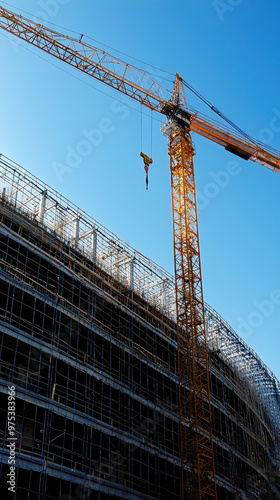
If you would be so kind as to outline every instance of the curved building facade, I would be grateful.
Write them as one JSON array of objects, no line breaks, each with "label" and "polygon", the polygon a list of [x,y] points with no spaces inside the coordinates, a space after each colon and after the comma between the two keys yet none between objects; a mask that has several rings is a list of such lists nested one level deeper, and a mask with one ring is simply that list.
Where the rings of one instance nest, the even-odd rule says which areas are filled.
[{"label": "curved building facade", "polygon": [[[1,470],[0,491],[3,499],[10,493],[16,500],[55,499],[134,499],[161,500],[180,499],[180,463],[176,329],[174,283],[173,277],[124,243],[97,222],[22,168],[2,156],[0,160],[1,195],[0,204],[0,345],[1,359],[0,382],[0,466]],[[279,465],[280,395],[279,382],[253,351],[246,345],[214,310],[206,305],[215,460],[219,499],[280,499]]]}]

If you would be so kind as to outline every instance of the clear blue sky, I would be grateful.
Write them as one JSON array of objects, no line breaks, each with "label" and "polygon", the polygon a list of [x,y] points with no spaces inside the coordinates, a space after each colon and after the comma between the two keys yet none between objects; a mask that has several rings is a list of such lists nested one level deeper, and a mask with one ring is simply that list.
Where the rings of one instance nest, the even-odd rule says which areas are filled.
[{"label": "clear blue sky", "polygon": [[[162,117],[143,109],[143,125],[142,144],[144,152],[151,154],[151,126],[153,164],[150,170],[150,189],[146,192],[143,165],[140,157],[141,119],[140,108],[114,91],[0,30],[1,97],[0,152],[22,165],[81,207],[116,234],[169,271],[173,273],[173,259],[169,165],[166,139],[159,130]],[[279,29],[280,5],[277,1],[247,0],[172,0],[82,0],[11,0],[0,4],[20,14],[19,7],[29,13],[31,18],[38,16],[49,26],[56,29],[50,22],[93,38],[97,46],[131,63],[136,58],[135,64],[156,74],[162,84],[172,90],[172,76],[177,72],[216,106],[249,134],[280,150],[280,99],[279,95],[280,61]],[[196,148],[195,167],[199,206],[199,221],[203,279],[205,300],[218,311],[260,356],[279,378],[280,308],[278,293],[280,289],[279,257],[280,249],[278,214],[280,210],[280,176],[257,164],[241,160],[204,138],[193,136]],[[87,133],[95,129],[101,141],[84,155],[77,157]],[[75,161],[62,175],[57,175],[57,163],[66,165],[68,151],[76,152]],[[187,101],[202,112],[211,116],[210,111],[192,95],[186,94]],[[237,176],[225,174],[231,161],[236,161]],[[108,126],[104,130],[104,118]]]}]

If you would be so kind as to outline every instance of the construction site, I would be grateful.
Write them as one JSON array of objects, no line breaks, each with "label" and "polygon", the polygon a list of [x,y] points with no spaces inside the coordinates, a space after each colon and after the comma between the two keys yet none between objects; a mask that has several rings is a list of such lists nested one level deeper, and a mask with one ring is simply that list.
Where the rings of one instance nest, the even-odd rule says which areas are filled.
[{"label": "construction site", "polygon": [[[164,115],[166,122],[160,128],[167,138],[170,162],[174,257],[174,276],[120,239],[64,196],[4,155],[0,155],[0,353],[0,409],[0,491],[2,499],[11,493],[15,500],[75,499],[180,500],[275,500],[280,498],[280,385],[273,373],[215,310],[205,303],[203,295],[193,159],[195,151],[191,136],[195,132],[243,160],[255,162],[275,172],[280,173],[280,152],[248,136],[176,73],[172,90],[165,89],[146,72],[123,62],[83,41],[83,34],[76,38],[56,32],[0,6],[0,28],[136,101],[151,111]],[[190,90],[226,122],[228,126],[204,116],[186,103],[185,89]],[[151,158],[141,151],[148,189]]]},{"label": "construction site", "polygon": [[[177,352],[174,278],[154,263],[145,258],[67,200],[21,167],[2,156],[0,163],[1,195],[1,394],[1,496],[5,498],[8,450],[7,445],[7,402],[8,386],[14,385],[16,389],[16,440],[17,460],[16,499],[94,498],[99,499],[180,499],[180,442],[179,435]],[[280,393],[278,381],[260,359],[212,308],[205,305],[216,477],[219,499],[276,499],[280,497],[279,470],[280,459],[279,448]]]}]

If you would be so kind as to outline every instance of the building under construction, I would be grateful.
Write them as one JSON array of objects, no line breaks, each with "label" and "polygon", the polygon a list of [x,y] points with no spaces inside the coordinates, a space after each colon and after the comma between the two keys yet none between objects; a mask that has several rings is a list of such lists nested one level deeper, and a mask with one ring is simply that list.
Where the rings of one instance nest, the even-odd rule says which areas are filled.
[{"label": "building under construction", "polygon": [[[0,451],[1,473],[0,488],[1,498],[7,498],[8,449],[8,387],[15,386],[16,476],[15,499],[88,499],[179,500],[181,495],[176,323],[174,277],[130,247],[66,199],[19,166],[2,156],[0,160],[1,197],[0,219],[1,307],[0,327],[1,351],[0,391],[1,403]],[[210,384],[216,475],[219,499],[280,499],[279,467],[280,409],[279,382],[259,358],[215,311],[206,305],[207,336],[209,349]]]}]

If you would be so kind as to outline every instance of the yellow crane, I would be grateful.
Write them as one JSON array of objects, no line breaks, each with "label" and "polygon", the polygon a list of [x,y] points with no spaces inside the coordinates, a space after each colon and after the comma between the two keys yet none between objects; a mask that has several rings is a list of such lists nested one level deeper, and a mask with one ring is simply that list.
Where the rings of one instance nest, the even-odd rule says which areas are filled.
[{"label": "yellow crane", "polygon": [[190,132],[195,132],[219,144],[229,151],[245,159],[257,162],[277,172],[280,170],[280,153],[259,143],[237,130],[230,130],[203,116],[187,105],[184,93],[184,81],[176,74],[173,92],[166,98],[166,90],[146,73],[113,57],[105,52],[82,41],[59,33],[11,12],[0,6],[0,27],[5,30],[130,97],[150,109],[166,116],[167,121],[163,131],[169,142],[173,221],[178,353],[179,407],[180,427],[182,499],[187,498],[194,500],[217,499],[217,492],[211,414],[211,403],[209,383],[208,358],[203,299],[193,160],[194,149]]}]

